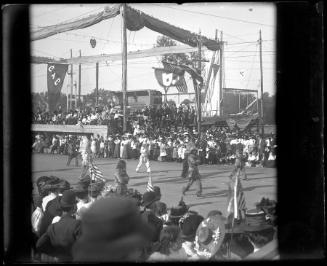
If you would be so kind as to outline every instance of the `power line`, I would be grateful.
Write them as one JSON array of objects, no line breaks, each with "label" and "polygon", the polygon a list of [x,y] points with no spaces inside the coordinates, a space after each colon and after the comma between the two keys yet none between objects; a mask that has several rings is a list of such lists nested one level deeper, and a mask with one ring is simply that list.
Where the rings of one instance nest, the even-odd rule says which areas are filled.
[{"label": "power line", "polygon": [[205,13],[196,11],[192,11],[183,9],[166,6],[164,6],[156,4],[151,4],[153,5],[168,8],[180,11],[182,11],[190,13],[199,14],[207,16],[217,17],[218,18],[230,20],[240,22],[252,24],[256,24],[258,25],[270,27],[275,27],[272,25],[270,25],[257,22],[250,21],[244,20],[228,17],[220,16],[212,14]]},{"label": "power line", "polygon": [[[228,43],[228,41],[226,45],[229,46],[239,45],[251,43],[258,43],[258,41],[250,41],[248,42],[231,43]],[[266,42],[274,41],[276,39],[273,39],[269,40],[262,40],[263,43]]]}]

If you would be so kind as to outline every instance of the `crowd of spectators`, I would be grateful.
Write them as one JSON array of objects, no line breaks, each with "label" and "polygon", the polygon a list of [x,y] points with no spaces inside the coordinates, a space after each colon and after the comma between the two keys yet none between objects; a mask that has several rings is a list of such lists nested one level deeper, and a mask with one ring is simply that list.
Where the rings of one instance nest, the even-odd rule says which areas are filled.
[{"label": "crowd of spectators", "polygon": [[[183,160],[187,142],[192,138],[195,142],[201,162],[201,164],[233,164],[236,157],[236,149],[242,150],[246,166],[251,167],[260,167],[264,166],[271,167],[275,166],[276,154],[276,136],[272,134],[263,138],[261,136],[250,133],[237,134],[226,129],[216,128],[212,128],[203,133],[198,139],[196,132],[182,131],[162,131],[157,134],[146,135],[145,130],[136,124],[133,134],[131,133],[109,135],[108,137],[99,136],[91,136],[91,148],[95,158],[110,158],[137,159],[139,158],[142,141],[148,137],[150,151],[149,160],[161,161],[180,162]],[[67,155],[68,140],[73,136],[68,135],[52,134],[43,133],[35,135],[33,150],[39,153],[54,153]],[[74,138],[75,144],[78,148],[81,137]]]},{"label": "crowd of spectators", "polygon": [[[123,125],[123,112],[120,106],[111,106],[101,106],[93,108],[89,107],[82,109],[71,110],[68,112],[63,111],[60,106],[52,113],[40,108],[33,114],[32,121],[37,124],[80,125],[107,125],[112,129],[112,133],[122,133]],[[181,105],[177,108],[175,105],[161,104],[163,105],[150,106],[146,106],[142,109],[128,110],[127,127],[127,131],[131,130],[136,122],[137,123],[148,131],[151,131],[155,128],[174,128],[176,131],[179,126],[183,128],[187,128],[191,125],[196,123],[196,115],[194,107],[187,105]]]},{"label": "crowd of spectators", "polygon": [[256,209],[250,210],[245,214],[245,220],[236,220],[232,222],[233,213],[225,217],[220,210],[213,210],[206,214],[202,215],[190,209],[182,198],[179,203],[174,206],[169,207],[161,199],[161,188],[155,185],[151,190],[144,188],[144,194],[127,186],[129,178],[126,169],[126,162],[120,159],[117,164],[116,171],[113,175],[118,187],[104,181],[94,180],[87,176],[79,180],[77,184],[69,184],[66,180],[51,176],[42,176],[37,179],[32,218],[32,224],[35,237],[35,244],[33,248],[33,262],[96,262],[129,261],[134,262],[155,261],[201,261],[242,260],[252,256],[257,259],[277,259],[276,248],[273,244],[276,238],[275,209],[276,202],[264,198],[256,205]]}]

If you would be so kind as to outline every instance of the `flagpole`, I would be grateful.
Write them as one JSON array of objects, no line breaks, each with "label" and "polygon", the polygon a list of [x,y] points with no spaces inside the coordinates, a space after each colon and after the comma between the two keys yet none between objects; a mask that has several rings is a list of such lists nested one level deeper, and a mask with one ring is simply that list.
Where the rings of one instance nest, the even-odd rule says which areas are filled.
[{"label": "flagpole", "polygon": [[126,26],[126,4],[122,4],[121,8],[122,20],[122,35],[123,39],[122,48],[122,82],[123,102],[123,132],[127,131],[126,130],[126,101],[127,81],[127,45]]},{"label": "flagpole", "polygon": [[228,258],[231,258],[231,248],[233,236],[234,225],[235,221],[235,214],[236,210],[238,213],[238,209],[235,210],[236,193],[236,191],[235,187],[237,187],[238,183],[238,181],[240,173],[240,169],[238,169],[238,171],[236,175],[234,189],[234,196],[233,194],[234,200],[233,198],[234,202],[233,201],[234,205],[234,209],[232,222],[231,233],[231,237],[228,247]]}]

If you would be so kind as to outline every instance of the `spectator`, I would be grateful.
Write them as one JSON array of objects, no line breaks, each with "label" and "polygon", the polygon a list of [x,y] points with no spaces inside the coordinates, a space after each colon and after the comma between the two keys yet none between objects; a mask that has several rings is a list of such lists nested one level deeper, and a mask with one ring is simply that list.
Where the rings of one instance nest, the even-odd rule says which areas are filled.
[{"label": "spectator", "polygon": [[180,229],[178,226],[172,225],[163,228],[160,234],[160,247],[158,252],[154,252],[149,258],[148,261],[180,261],[187,260],[187,255],[182,247],[182,240],[180,236]]},{"label": "spectator", "polygon": [[59,262],[68,262],[72,261],[72,255],[71,250],[73,245],[78,238],[81,232],[80,222],[74,218],[74,214],[76,210],[76,203],[77,203],[75,194],[72,190],[68,190],[63,193],[62,199],[61,197],[60,201],[60,205],[62,212],[61,219],[56,223],[50,225],[47,230],[40,238],[37,242],[36,247],[40,252],[44,253],[57,258]]},{"label": "spectator", "polygon": [[137,207],[133,201],[127,198],[113,197],[101,199],[93,204],[83,217],[82,222],[82,234],[73,247],[73,256],[75,262],[98,262],[121,261],[136,261],[140,260],[143,249],[152,237],[152,228],[146,223],[142,219]]}]

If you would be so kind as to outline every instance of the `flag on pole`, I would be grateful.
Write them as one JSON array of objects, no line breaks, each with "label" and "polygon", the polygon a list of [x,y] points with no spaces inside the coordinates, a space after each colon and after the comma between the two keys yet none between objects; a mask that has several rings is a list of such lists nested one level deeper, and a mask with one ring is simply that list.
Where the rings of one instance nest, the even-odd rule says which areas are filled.
[{"label": "flag on pole", "polygon": [[228,185],[228,201],[227,212],[228,214],[233,213],[235,219],[244,218],[244,212],[246,209],[246,205],[245,198],[243,190],[241,183],[239,179],[240,171],[237,172],[234,183],[233,185],[233,181],[230,181]]},{"label": "flag on pole", "polygon": [[164,67],[164,69],[166,69],[174,73],[184,72],[185,71],[189,73],[193,79],[200,83],[203,83],[203,79],[201,75],[199,74],[197,70],[192,67],[185,65],[181,64],[177,65],[177,64],[170,63],[163,61],[162,63]]},{"label": "flag on pole", "polygon": [[180,92],[187,92],[187,87],[184,76],[184,71],[180,72],[174,72],[170,70],[163,68],[154,68],[155,71],[155,75],[159,85],[165,88],[174,87]]},{"label": "flag on pole", "polygon": [[103,174],[100,170],[95,164],[91,163],[90,164],[90,169],[89,167],[90,172],[91,180],[97,182],[97,181],[101,181],[105,182],[106,180],[103,175]]},{"label": "flag on pole", "polygon": [[152,178],[150,174],[149,173],[149,177],[146,189],[146,191],[151,192],[149,191],[154,191],[154,188],[152,184]]}]

